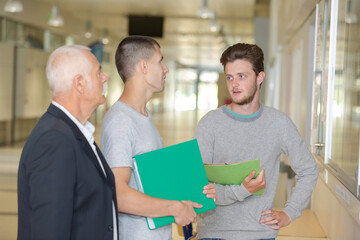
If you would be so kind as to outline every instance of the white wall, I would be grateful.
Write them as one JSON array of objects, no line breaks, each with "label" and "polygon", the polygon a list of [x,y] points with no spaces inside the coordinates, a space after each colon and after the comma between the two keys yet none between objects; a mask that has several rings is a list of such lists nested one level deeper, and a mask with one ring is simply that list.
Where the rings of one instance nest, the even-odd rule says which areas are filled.
[{"label": "white wall", "polygon": [[268,62],[269,50],[268,51],[269,45],[269,18],[255,18],[254,23],[254,28],[255,42],[262,50],[264,54],[264,68],[266,75],[265,80],[262,85],[261,88],[260,101],[265,104],[267,96],[267,92],[262,89],[267,89],[269,84],[270,84],[269,79],[269,75],[267,75],[268,71],[266,62]]},{"label": "white wall", "polygon": [[0,42],[0,86],[0,121],[4,121],[11,120],[12,116],[13,100],[13,80],[14,50],[14,46],[10,44]]},{"label": "white wall", "polygon": [[16,55],[16,93],[15,112],[16,118],[36,118],[41,116],[46,110],[51,100],[51,95],[45,73],[46,65],[49,54],[43,50],[28,48],[17,48]]}]

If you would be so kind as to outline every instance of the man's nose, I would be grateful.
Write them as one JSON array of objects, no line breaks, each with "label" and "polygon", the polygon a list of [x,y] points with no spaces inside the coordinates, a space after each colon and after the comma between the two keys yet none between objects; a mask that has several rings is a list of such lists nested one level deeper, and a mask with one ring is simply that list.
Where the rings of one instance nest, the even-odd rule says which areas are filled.
[{"label": "man's nose", "polygon": [[232,86],[234,87],[238,87],[239,85],[239,81],[235,78],[232,82]]},{"label": "man's nose", "polygon": [[170,71],[169,70],[165,64],[164,65],[163,69],[165,74],[166,74]]}]

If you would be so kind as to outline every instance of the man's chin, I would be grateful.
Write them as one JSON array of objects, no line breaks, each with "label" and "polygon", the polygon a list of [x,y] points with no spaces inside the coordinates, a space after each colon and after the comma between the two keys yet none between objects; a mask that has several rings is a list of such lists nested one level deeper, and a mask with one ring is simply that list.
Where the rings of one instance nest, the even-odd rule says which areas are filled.
[{"label": "man's chin", "polygon": [[102,99],[99,105],[101,105],[105,103],[106,103],[106,98],[103,94],[102,96]]},{"label": "man's chin", "polygon": [[164,91],[165,87],[163,85],[163,87],[157,90],[156,93],[160,93],[160,92]]}]

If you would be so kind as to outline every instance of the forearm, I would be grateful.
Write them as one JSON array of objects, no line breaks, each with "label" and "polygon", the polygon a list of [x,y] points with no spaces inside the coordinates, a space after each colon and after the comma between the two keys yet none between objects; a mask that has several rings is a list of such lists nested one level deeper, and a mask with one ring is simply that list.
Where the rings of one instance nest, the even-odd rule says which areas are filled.
[{"label": "forearm", "polygon": [[178,215],[178,211],[180,202],[178,201],[174,201],[156,198],[149,196],[134,189],[130,187],[126,186],[125,189],[119,190],[117,195],[118,207],[118,211],[121,212],[136,215],[147,217],[153,217],[174,216]]},{"label": "forearm", "polygon": [[302,212],[307,206],[310,200],[311,194],[316,184],[317,179],[318,175],[318,169],[315,160],[309,150],[308,147],[297,131],[293,123],[289,120],[288,126],[283,130],[285,131],[283,139],[284,151],[289,157],[292,170],[296,173],[296,184],[293,190],[292,195],[287,202],[285,207],[283,211],[290,217],[291,221],[300,216]]},{"label": "forearm", "polygon": [[293,192],[290,198],[287,202],[283,211],[290,217],[291,221],[295,220],[297,217],[301,216],[302,212],[307,206],[310,200],[312,192],[316,184],[318,174],[317,173],[317,169],[318,168],[314,169],[313,173],[308,173],[307,175],[303,176],[296,176],[296,184],[293,190]]},{"label": "forearm", "polygon": [[215,184],[215,187],[217,195],[217,199],[216,204],[219,205],[228,205],[232,204],[236,202],[242,201],[247,197],[251,195],[252,194],[248,192],[243,185],[227,185]]}]

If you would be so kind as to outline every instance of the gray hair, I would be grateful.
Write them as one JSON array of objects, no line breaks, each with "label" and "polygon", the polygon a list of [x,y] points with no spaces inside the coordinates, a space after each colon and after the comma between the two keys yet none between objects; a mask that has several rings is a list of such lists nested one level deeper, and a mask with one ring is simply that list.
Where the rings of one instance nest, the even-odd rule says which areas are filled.
[{"label": "gray hair", "polygon": [[115,62],[118,72],[124,83],[132,76],[135,70],[136,66],[139,61],[144,59],[149,60],[153,55],[155,51],[155,46],[160,47],[159,43],[155,40],[149,37],[143,36],[130,36],[125,38],[120,42],[116,51],[115,58]]},{"label": "gray hair", "polygon": [[71,88],[73,83],[74,77],[80,74],[87,80],[89,88],[91,89],[90,75],[92,64],[85,52],[91,50],[87,47],[79,45],[71,45],[69,46],[64,46],[60,47],[53,51],[48,60],[46,68],[46,73],[49,85],[51,91],[53,96],[58,92],[67,93]]}]

